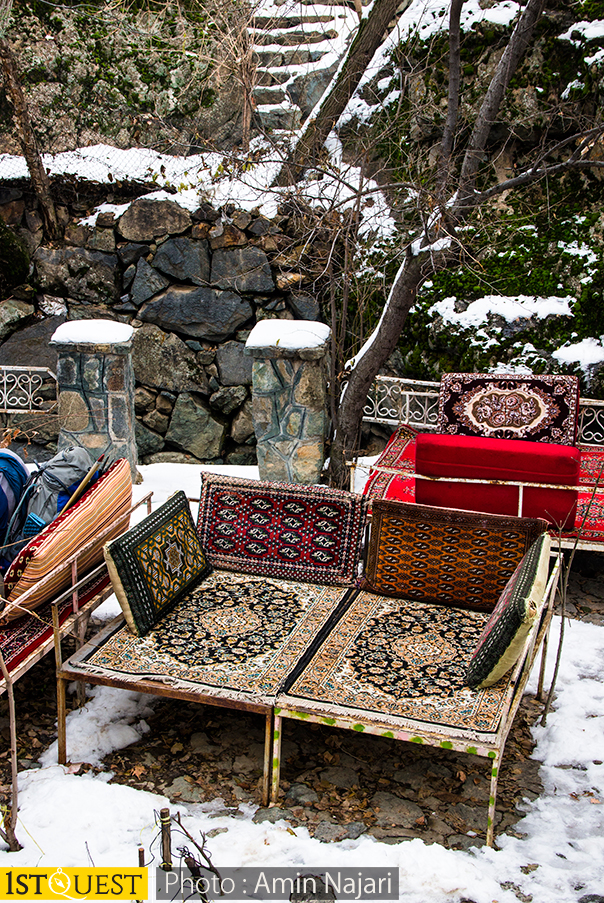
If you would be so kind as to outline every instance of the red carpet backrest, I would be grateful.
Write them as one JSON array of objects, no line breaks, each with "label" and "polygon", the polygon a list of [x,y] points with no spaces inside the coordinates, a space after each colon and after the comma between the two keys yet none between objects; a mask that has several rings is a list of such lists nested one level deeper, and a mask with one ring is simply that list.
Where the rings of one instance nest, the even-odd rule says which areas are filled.
[{"label": "red carpet backrest", "polygon": [[366,516],[366,499],[360,495],[323,486],[251,480],[203,473],[197,530],[202,545],[213,566],[227,570],[306,582],[333,585],[352,585],[357,578],[360,547]]}]

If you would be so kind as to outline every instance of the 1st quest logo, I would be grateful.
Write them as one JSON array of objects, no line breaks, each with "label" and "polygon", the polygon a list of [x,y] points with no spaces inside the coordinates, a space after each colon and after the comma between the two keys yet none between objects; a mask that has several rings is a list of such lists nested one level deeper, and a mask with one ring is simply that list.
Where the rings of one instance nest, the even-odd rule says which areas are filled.
[{"label": "1st quest logo", "polygon": [[148,896],[148,868],[108,868],[92,867],[62,868],[48,867],[46,868],[0,868],[0,900],[27,900],[50,901],[58,900],[91,901],[111,900],[118,901],[145,900]]}]

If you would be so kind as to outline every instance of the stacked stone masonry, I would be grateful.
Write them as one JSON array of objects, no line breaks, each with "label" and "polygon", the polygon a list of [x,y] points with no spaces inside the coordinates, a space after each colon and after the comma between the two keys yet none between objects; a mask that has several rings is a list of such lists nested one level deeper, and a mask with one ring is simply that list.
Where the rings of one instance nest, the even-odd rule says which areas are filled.
[{"label": "stacked stone masonry", "polygon": [[[274,219],[227,204],[219,210],[204,202],[192,213],[171,200],[154,201],[144,197],[134,200],[121,216],[102,211],[92,220],[64,208],[65,240],[61,246],[45,247],[38,232],[27,237],[33,265],[31,280],[0,304],[0,364],[41,364],[55,369],[58,361],[49,341],[56,328],[66,320],[111,319],[134,326],[132,350],[135,383],[134,402],[138,462],[178,461],[256,464],[256,444],[252,411],[252,359],[244,354],[245,341],[254,325],[262,319],[321,320],[321,299],[327,297],[326,262],[331,247],[316,227],[314,245],[306,240],[314,225],[311,211],[285,201]],[[40,430],[38,437],[52,448],[58,437],[58,425]],[[310,418],[295,439],[302,442],[314,428]],[[316,417],[325,418],[326,402],[322,397]],[[285,430],[293,430],[294,416]]]}]

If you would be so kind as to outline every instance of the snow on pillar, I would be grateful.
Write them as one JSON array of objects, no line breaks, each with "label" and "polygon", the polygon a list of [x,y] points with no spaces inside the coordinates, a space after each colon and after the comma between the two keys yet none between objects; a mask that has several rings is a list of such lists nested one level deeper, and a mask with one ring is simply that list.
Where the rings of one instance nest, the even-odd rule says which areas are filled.
[{"label": "snow on pillar", "polygon": [[58,353],[57,373],[59,396],[59,419],[61,426],[58,443],[59,450],[69,445],[79,445],[87,449],[95,460],[106,449],[112,456],[128,458],[134,480],[136,476],[137,450],[135,438],[134,377],[132,361],[132,338],[134,330],[131,326],[108,320],[80,320],[63,323],[52,336],[51,343]]},{"label": "snow on pillar", "polygon": [[327,405],[327,360],[331,331],[327,325],[312,321],[263,320],[254,327],[246,343],[245,353],[253,357],[252,385],[253,397],[253,418],[260,478],[266,480],[310,484],[319,483],[323,468],[325,440],[328,426]]}]

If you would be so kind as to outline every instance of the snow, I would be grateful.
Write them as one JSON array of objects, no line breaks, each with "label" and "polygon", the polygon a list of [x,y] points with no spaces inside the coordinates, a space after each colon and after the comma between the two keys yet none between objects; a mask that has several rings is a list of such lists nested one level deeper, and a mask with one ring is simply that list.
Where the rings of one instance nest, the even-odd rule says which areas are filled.
[{"label": "snow", "polygon": [[246,348],[277,348],[291,350],[297,350],[311,348],[319,348],[329,340],[331,333],[330,326],[319,322],[299,320],[262,320],[254,326],[246,342]]},{"label": "snow", "polygon": [[572,316],[571,304],[575,300],[571,297],[559,298],[554,297],[542,298],[521,295],[514,298],[494,295],[489,295],[471,302],[465,311],[455,312],[455,298],[450,297],[436,303],[430,308],[430,312],[441,316],[445,322],[467,329],[475,328],[488,323],[489,317],[495,315],[503,318],[510,323],[520,318],[535,317],[540,320],[548,316]]},{"label": "snow", "polygon": [[[0,868],[90,865],[114,867],[135,865],[138,846],[148,849],[156,834],[153,814],[168,804],[195,838],[212,829],[227,829],[211,840],[212,861],[219,869],[229,866],[288,866],[297,868],[381,866],[399,869],[400,899],[408,903],[452,903],[464,898],[480,903],[517,903],[512,884],[536,903],[576,903],[578,896],[601,892],[604,879],[604,766],[601,761],[604,720],[604,687],[601,677],[604,654],[604,627],[573,621],[567,623],[556,700],[545,727],[536,726],[533,730],[537,744],[533,757],[540,761],[544,792],[533,802],[525,801],[527,815],[518,827],[526,835],[522,838],[498,834],[499,851],[473,847],[469,852],[449,850],[414,839],[388,845],[368,836],[326,845],[310,837],[305,827],[290,831],[285,822],[253,824],[254,805],[242,804],[236,814],[225,814],[221,799],[201,804],[172,804],[164,797],[110,782],[111,772],[77,774],[74,767],[56,765],[56,742],[41,754],[40,767],[20,773],[20,807],[17,834],[25,848],[17,853],[0,852]],[[102,763],[103,756],[141,738],[148,730],[145,720],[155,703],[152,697],[107,687],[94,688],[85,707],[68,715],[68,745],[71,761]],[[144,481],[133,488],[138,499],[153,488],[155,507],[179,488],[194,496],[199,491],[200,466],[180,464],[157,464],[139,467]],[[202,469],[258,477],[257,468],[231,468],[224,466]],[[113,598],[97,611],[108,617],[117,606]],[[362,490],[364,477],[359,467],[357,490]],[[554,649],[560,622],[556,620],[552,645]],[[536,690],[536,672],[528,685],[531,692]],[[372,460],[362,460],[365,472]],[[549,674],[555,657],[550,653]]]},{"label": "snow", "polygon": [[128,342],[134,334],[133,326],[108,320],[92,319],[88,320],[70,321],[63,324],[56,329],[52,337],[52,341],[68,344],[90,343],[95,344],[114,344]]},{"label": "snow", "polygon": [[586,338],[577,343],[565,345],[553,352],[553,357],[561,363],[566,364],[578,364],[585,373],[592,366],[604,362],[604,346],[602,343],[602,337],[598,340],[594,338]]}]

